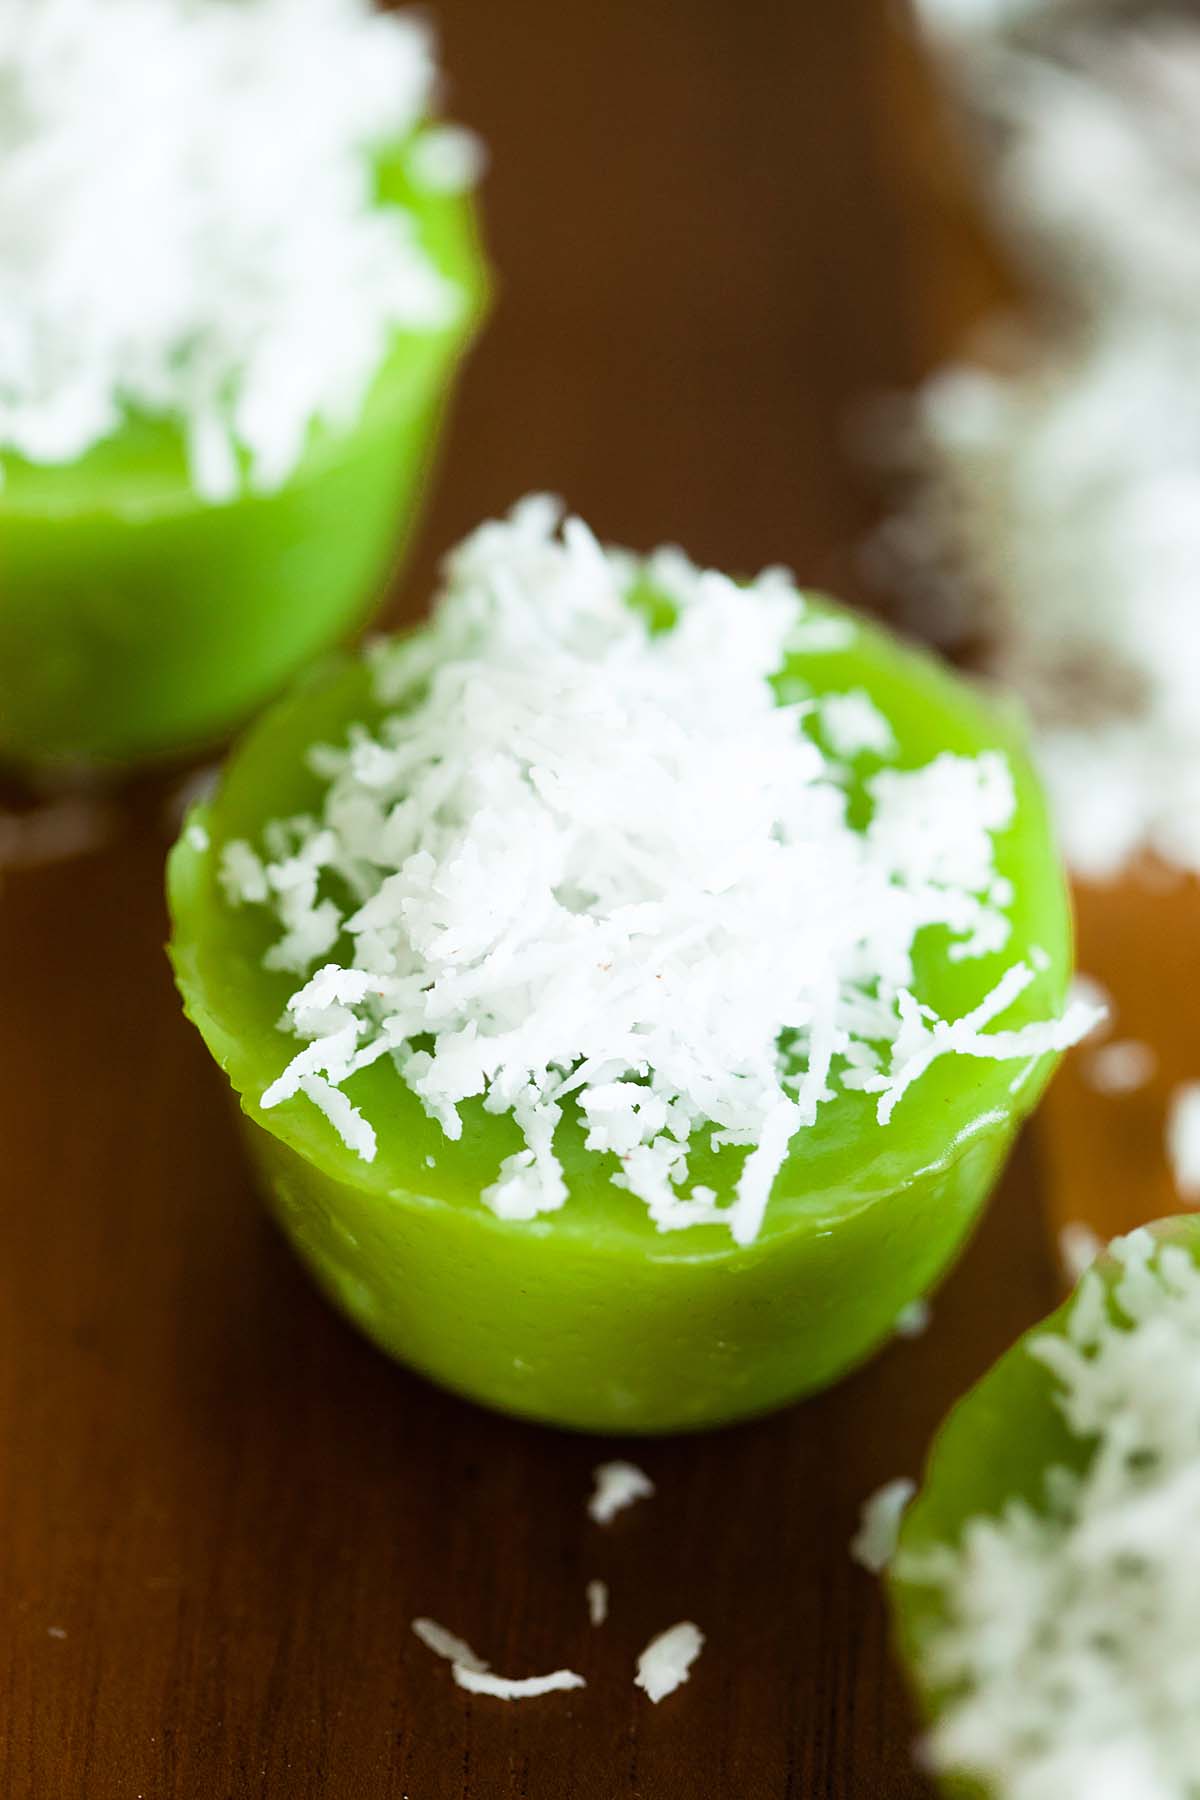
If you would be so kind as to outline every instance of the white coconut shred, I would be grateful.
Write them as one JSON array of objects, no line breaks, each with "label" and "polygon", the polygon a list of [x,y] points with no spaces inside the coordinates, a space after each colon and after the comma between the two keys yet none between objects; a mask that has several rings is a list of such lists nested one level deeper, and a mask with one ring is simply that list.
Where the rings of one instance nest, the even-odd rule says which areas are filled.
[{"label": "white coconut shred", "polygon": [[585,1591],[589,1620],[593,1627],[600,1627],[607,1621],[609,1613],[610,1597],[608,1584],[600,1579],[588,1580]]},{"label": "white coconut shred", "polygon": [[643,1470],[628,1461],[611,1461],[598,1466],[594,1471],[594,1490],[588,1502],[588,1514],[593,1522],[603,1526],[608,1524],[620,1513],[641,1499],[655,1495],[655,1484]]},{"label": "white coconut shred", "polygon": [[488,1661],[480,1657],[464,1640],[435,1620],[419,1616],[412,1621],[412,1631],[433,1654],[449,1662],[455,1683],[466,1691],[510,1701],[540,1697],[550,1693],[586,1687],[585,1678],[571,1670],[559,1669],[545,1675],[513,1678],[495,1675]]},{"label": "white coconut shred", "polygon": [[635,1684],[643,1690],[655,1705],[690,1680],[690,1672],[705,1643],[704,1633],[691,1621],[681,1621],[655,1637],[638,1656]]},{"label": "white coconut shred", "polygon": [[916,1490],[915,1482],[908,1478],[895,1478],[876,1490],[862,1505],[859,1527],[850,1544],[850,1554],[858,1564],[873,1574],[881,1574],[894,1558],[903,1516]]},{"label": "white coconut shred", "polygon": [[437,75],[429,33],[417,19],[377,14],[367,0],[105,0],[101,23],[93,0],[5,0],[0,21],[0,448],[40,464],[67,464],[119,430],[131,412],[176,420],[185,435],[193,484],[210,501],[228,500],[243,486],[242,452],[254,490],[277,489],[298,463],[315,420],[337,427],[353,422],[397,330],[441,328],[456,316],[464,297],[434,268],[404,207],[376,202],[377,156],[408,142],[414,182],[433,160],[436,187],[448,177],[438,127],[426,152],[419,131]]},{"label": "white coconut shred", "polygon": [[1187,1206],[1200,1205],[1200,1082],[1192,1081],[1181,1084],[1174,1089],[1169,1100],[1166,1134],[1167,1157],[1176,1189]]},{"label": "white coconut shred", "polygon": [[[723,1221],[740,1244],[754,1239],[791,1142],[842,1089],[871,1092],[885,1124],[911,1084],[942,1055],[1027,1060],[1075,1040],[1095,1022],[1087,1006],[1017,1030],[991,1029],[1034,977],[1033,966],[1014,962],[980,1004],[958,1021],[940,1020],[913,990],[913,942],[925,927],[943,927],[950,959],[971,958],[1005,946],[1011,892],[994,867],[994,836],[1012,822],[1015,792],[1002,754],[940,755],[921,769],[860,769],[871,815],[861,830],[848,817],[854,764],[827,753],[804,728],[810,697],[781,698],[772,682],[793,650],[836,641],[783,573],[769,572],[745,589],[668,551],[641,563],[601,548],[583,524],[538,497],[472,535],[449,560],[446,585],[428,629],[378,649],[372,674],[383,722],[308,754],[326,785],[319,816],[273,823],[260,845],[226,844],[220,870],[231,902],[267,905],[281,929],[265,961],[298,977],[283,1023],[303,1046],[261,1098],[267,1109],[307,1091],[350,1145],[370,1161],[375,1134],[360,1113],[331,1104],[355,1072],[385,1056],[451,1140],[461,1136],[464,1101],[514,1118],[526,1142],[499,1167],[482,1200],[503,1218],[532,1219],[568,1198],[554,1135],[568,1105],[580,1109],[589,1150],[612,1157],[613,1179],[641,1199],[660,1230]],[[689,1179],[689,1151],[706,1144],[743,1153],[730,1200]],[[675,623],[659,630],[628,597],[639,579],[671,605]]]},{"label": "white coconut shred", "polygon": [[1200,1643],[1195,1626],[1200,1591],[1200,1273],[1182,1245],[1161,1247],[1141,1230],[1109,1247],[1122,1267],[1111,1308],[1099,1272],[1085,1274],[1064,1338],[1046,1331],[1028,1340],[1027,1352],[1054,1372],[1056,1405],[1072,1435],[1093,1447],[1080,1473],[1050,1470],[1039,1510],[1013,1500],[999,1516],[973,1518],[956,1547],[925,1553],[900,1551],[897,1574],[941,1589],[947,1614],[928,1643],[924,1673],[933,1684],[956,1692],[932,1734],[929,1750],[937,1770],[968,1773],[1008,1800],[1190,1800],[1200,1789]]}]

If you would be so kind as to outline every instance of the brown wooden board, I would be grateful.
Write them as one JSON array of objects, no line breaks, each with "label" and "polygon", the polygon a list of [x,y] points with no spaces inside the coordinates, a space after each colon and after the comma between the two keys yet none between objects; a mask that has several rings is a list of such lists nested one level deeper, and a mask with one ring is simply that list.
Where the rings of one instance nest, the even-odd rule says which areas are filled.
[{"label": "brown wooden board", "polygon": [[1055,1249],[1063,1227],[1082,1222],[1102,1240],[1188,1207],[1174,1186],[1166,1152],[1166,1129],[1172,1092],[1179,1084],[1200,1079],[1200,1021],[1194,999],[1200,988],[1200,884],[1148,864],[1104,885],[1080,884],[1076,891],[1078,967],[1101,983],[1111,998],[1111,1022],[1102,1044],[1130,1040],[1150,1047],[1156,1061],[1147,1083],[1121,1095],[1098,1092],[1088,1074],[1097,1049],[1091,1041],[1070,1053],[1048,1096],[1041,1122],[1047,1169],[1047,1222]]},{"label": "brown wooden board", "polygon": [[[914,1725],[888,1655],[880,1594],[846,1554],[861,1499],[885,1478],[916,1471],[934,1425],[957,1395],[1053,1298],[1037,1138],[1025,1140],[977,1242],[934,1306],[934,1325],[828,1395],[767,1422],[698,1439],[619,1447],[516,1425],[460,1404],[386,1363],[321,1303],[255,1203],[217,1074],[179,1012],[162,952],[163,783],[143,782],[119,799],[117,835],[97,855],[0,879],[0,1798],[20,1800],[913,1800],[928,1791],[909,1758]],[[465,528],[535,486],[560,490],[607,538],[644,547],[666,538],[735,571],[783,559],[809,580],[854,593],[854,547],[871,509],[843,454],[845,410],[862,391],[909,380],[987,284],[921,170],[927,104],[880,0],[574,0],[445,0],[440,8],[454,113],[483,129],[494,156],[485,202],[501,293],[489,334],[469,374],[419,555],[396,596],[397,615],[420,609],[436,558]],[[446,1622],[507,1672],[577,1666],[588,1688],[517,1707],[463,1695],[408,1629],[418,1612]],[[709,1639],[689,1686],[656,1709],[631,1684],[635,1654],[653,1632],[686,1615]],[[635,1455],[657,1480],[659,1495],[600,1533],[584,1516],[591,1468],[616,1449]],[[589,1627],[583,1589],[596,1576],[612,1586],[610,1623]]]}]

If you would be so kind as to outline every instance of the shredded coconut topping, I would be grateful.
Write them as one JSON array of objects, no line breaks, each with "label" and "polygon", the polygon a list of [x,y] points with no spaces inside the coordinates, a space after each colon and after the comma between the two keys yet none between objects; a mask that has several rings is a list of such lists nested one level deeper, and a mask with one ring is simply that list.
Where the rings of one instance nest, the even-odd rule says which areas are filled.
[{"label": "shredded coconut topping", "polygon": [[969,632],[988,639],[990,672],[1023,695],[1034,719],[1038,759],[1050,790],[1068,860],[1087,878],[1109,880],[1145,850],[1186,869],[1200,872],[1200,630],[1196,624],[1195,572],[1200,551],[1200,410],[1187,374],[1194,362],[1194,337],[1154,321],[1134,325],[1123,315],[1071,346],[1035,349],[1015,371],[1002,374],[964,365],[936,375],[915,397],[898,456],[916,475],[907,510],[886,527],[876,547],[886,563],[912,578],[915,595],[933,593],[945,633]]},{"label": "shredded coconut topping", "polygon": [[[105,0],[101,26],[92,0],[5,0],[0,23],[0,446],[39,464],[67,463],[118,431],[131,412],[176,420],[185,434],[194,485],[210,501],[230,499],[243,485],[242,452],[255,490],[274,490],[292,473],[316,420],[338,427],[352,422],[397,330],[442,327],[455,317],[462,298],[428,260],[405,209],[376,202],[376,157],[412,140],[430,100],[436,71],[429,34],[415,18],[380,15],[364,0]],[[469,174],[463,144],[437,137],[417,154],[414,181],[432,169],[434,187]]]},{"label": "shredded coconut topping", "polygon": [[987,193],[1010,242],[1028,261],[1041,284],[1086,322],[1162,312],[1191,332],[1200,259],[1194,228],[1200,176],[1195,130],[1200,110],[1200,33],[1187,9],[1151,0],[1129,6],[1118,0],[1019,0],[1018,4],[976,8],[976,29],[966,34],[955,29],[955,0],[919,0],[952,82],[964,98],[977,132]]},{"label": "shredded coconut topping", "polygon": [[692,1621],[682,1621],[655,1637],[638,1657],[635,1684],[642,1689],[653,1703],[657,1704],[689,1679],[691,1667],[698,1657],[705,1642],[704,1635]]},{"label": "shredded coconut topping", "polygon": [[1008,246],[1028,263],[1056,326],[1031,340],[1003,325],[985,334],[977,362],[940,372],[918,394],[889,451],[913,479],[908,505],[882,532],[875,549],[889,570],[908,573],[923,623],[988,644],[994,674],[1023,693],[1036,725],[1039,759],[1054,801],[1067,858],[1085,878],[1108,880],[1145,853],[1200,872],[1200,637],[1195,600],[1200,538],[1200,414],[1194,381],[1197,283],[1200,279],[1200,29],[1176,7],[1124,7],[1105,0],[919,0],[951,83],[975,127],[982,186]]},{"label": "shredded coconut topping", "polygon": [[[225,845],[220,870],[230,901],[268,905],[282,930],[265,962],[301,977],[283,1023],[304,1045],[261,1099],[267,1109],[306,1093],[364,1159],[374,1155],[374,1131],[339,1094],[354,1072],[386,1056],[450,1139],[462,1136],[464,1102],[512,1115],[526,1139],[482,1195],[496,1215],[521,1221],[562,1206],[568,1194],[553,1138],[567,1106],[579,1109],[589,1150],[613,1157],[613,1179],[643,1200],[659,1230],[723,1221],[741,1244],[753,1241],[791,1142],[843,1088],[875,1093],[882,1125],[933,1062],[947,1055],[1026,1061],[1074,1041],[1094,1020],[1086,1006],[1041,1024],[993,1030],[1035,975],[1018,961],[963,1018],[943,1021],[913,990],[913,942],[926,927],[944,928],[951,962],[1003,949],[1012,890],[995,872],[993,838],[1013,819],[1014,785],[1002,754],[943,755],[913,772],[884,767],[862,780],[871,815],[861,830],[848,817],[852,771],[804,729],[815,702],[775,690],[791,650],[826,643],[825,623],[778,571],[745,588],[663,551],[644,564],[602,549],[578,519],[556,536],[557,506],[538,498],[475,533],[450,559],[447,586],[428,629],[377,650],[372,678],[383,721],[309,755],[327,785],[319,817],[273,823],[260,850],[241,840]],[[688,1181],[688,1150],[706,1136],[720,1153],[733,1146],[733,1202]],[[635,597],[647,589],[674,617],[658,629]]]},{"label": "shredded coconut topping", "polygon": [[1026,1347],[1056,1378],[1055,1402],[1071,1434],[1089,1445],[1081,1473],[1050,1469],[1039,1510],[1014,1499],[1000,1516],[973,1518],[956,1547],[899,1556],[900,1577],[938,1587],[949,1613],[932,1638],[924,1669],[931,1684],[954,1692],[931,1736],[935,1766],[976,1776],[1010,1800],[1190,1800],[1200,1789],[1200,1640],[1196,1628],[1200,1589],[1200,1273],[1183,1246],[1162,1246],[1144,1229],[1110,1247],[1122,1268],[1111,1299],[1099,1271],[1085,1274],[1063,1335],[1042,1331]]},{"label": "shredded coconut topping", "polygon": [[1097,978],[1077,971],[1071,978],[1068,988],[1068,1003],[1086,1005],[1096,1016],[1096,1022],[1084,1041],[1094,1042],[1106,1035],[1117,1015],[1117,1006],[1112,994]]}]

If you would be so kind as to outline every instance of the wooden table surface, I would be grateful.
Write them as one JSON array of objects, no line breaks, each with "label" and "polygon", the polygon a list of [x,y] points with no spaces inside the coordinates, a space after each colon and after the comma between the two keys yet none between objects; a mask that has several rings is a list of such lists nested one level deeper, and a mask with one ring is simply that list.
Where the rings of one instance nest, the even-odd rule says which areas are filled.
[{"label": "wooden table surface", "polygon": [[[627,1445],[562,1436],[474,1411],[385,1362],[322,1304],[255,1204],[216,1071],[178,1011],[162,950],[163,783],[143,782],[118,799],[114,840],[83,860],[6,875],[0,893],[0,1156],[0,1798],[29,1800],[914,1800],[928,1790],[909,1759],[913,1724],[888,1654],[881,1596],[846,1553],[860,1501],[883,1479],[917,1470],[932,1429],[953,1399],[1055,1295],[1041,1216],[1039,1140],[1026,1137],[975,1245],[936,1302],[934,1325],[827,1395],[772,1420],[698,1439]],[[558,489],[608,538],[640,546],[678,538],[699,558],[746,571],[782,559],[808,580],[855,594],[855,546],[873,502],[845,458],[844,415],[862,391],[904,381],[930,362],[987,286],[941,173],[928,167],[926,105],[884,0],[506,0],[441,0],[452,109],[487,134],[495,160],[485,199],[501,299],[465,387],[427,526],[396,607],[420,607],[437,557],[464,529],[533,487]],[[415,1613],[445,1621],[506,1672],[578,1667],[587,1689],[515,1707],[464,1695],[409,1631]],[[634,1656],[653,1632],[686,1615],[709,1640],[689,1686],[656,1709],[631,1684]],[[624,1451],[653,1473],[659,1495],[601,1533],[584,1516],[593,1464]],[[613,1613],[603,1630],[588,1626],[583,1587],[594,1576],[610,1582]]]}]

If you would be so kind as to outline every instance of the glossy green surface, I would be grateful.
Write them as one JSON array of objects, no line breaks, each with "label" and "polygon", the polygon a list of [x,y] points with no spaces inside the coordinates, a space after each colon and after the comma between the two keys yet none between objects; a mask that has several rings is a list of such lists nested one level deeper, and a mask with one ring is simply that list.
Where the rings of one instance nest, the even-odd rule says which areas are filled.
[{"label": "glossy green surface", "polygon": [[[1043,1508],[1047,1470],[1055,1466],[1083,1470],[1090,1457],[1090,1444],[1069,1432],[1054,1399],[1056,1381],[1050,1370],[1027,1352],[1030,1340],[1047,1334],[1064,1335],[1077,1296],[1072,1295],[1060,1308],[1023,1336],[954,1408],[934,1441],[920,1492],[904,1516],[896,1565],[887,1581],[897,1644],[925,1716],[935,1718],[947,1697],[923,1678],[927,1647],[945,1622],[945,1607],[938,1590],[904,1577],[904,1558],[957,1544],[971,1518],[999,1516],[1010,1501],[1017,1498],[1036,1510]],[[1159,1240],[1181,1243],[1200,1264],[1200,1218],[1174,1218],[1149,1228]],[[989,1800],[990,1787],[956,1777],[945,1782],[946,1793],[966,1800]],[[1096,1266],[1110,1283],[1120,1279],[1120,1265],[1102,1256]]]},{"label": "glossy green surface", "polygon": [[357,421],[348,431],[316,431],[299,467],[279,491],[213,506],[198,498],[189,480],[179,431],[169,422],[135,419],[70,467],[36,467],[5,456],[0,487],[0,760],[23,765],[61,761],[120,762],[204,744],[248,716],[314,656],[328,650],[358,626],[381,595],[390,562],[415,518],[454,368],[478,322],[486,286],[469,199],[419,193],[408,183],[402,154],[381,171],[381,196],[409,207],[435,263],[464,290],[465,312],[450,328],[398,336]]},{"label": "glossy green surface", "polygon": [[[889,1128],[877,1128],[870,1098],[845,1093],[796,1139],[755,1244],[739,1249],[723,1226],[658,1234],[639,1201],[611,1184],[615,1162],[585,1151],[578,1119],[568,1115],[556,1136],[571,1195],[561,1212],[527,1223],[497,1220],[477,1198],[519,1139],[511,1121],[465,1106],[462,1142],[448,1144],[389,1066],[379,1062],[346,1085],[380,1135],[376,1162],[362,1164],[303,1099],[262,1113],[256,1098],[290,1058],[294,1044],[275,1029],[292,982],[260,967],[272,927],[259,909],[230,910],[215,879],[220,846],[231,837],[256,837],[265,819],[314,806],[320,786],[302,767],[303,748],[373,714],[364,667],[343,661],[316,676],[255,726],[232,759],[216,798],[192,816],[210,838],[203,850],[185,833],[171,858],[172,955],[185,1006],[242,1101],[254,1155],[278,1216],[328,1293],[386,1350],[461,1392],[515,1413],[594,1430],[659,1431],[702,1427],[773,1408],[836,1379],[888,1336],[897,1313],[939,1277],[964,1241],[1023,1116],[1037,1099],[1054,1059],[1034,1063],[1014,1095],[1015,1067],[965,1059],[935,1065],[902,1101]],[[1005,955],[950,964],[943,933],[928,932],[916,948],[921,995],[954,1017],[986,993],[1015,953],[1037,943],[1050,960],[1009,1015],[1014,1025],[1058,1010],[1070,968],[1070,913],[1042,802],[1015,728],[925,656],[865,627],[850,650],[794,658],[779,686],[833,691],[865,686],[893,721],[906,764],[922,765],[940,750],[1000,745],[1010,753],[1019,796],[1018,819],[997,843],[998,868],[1015,883],[1013,940]],[[728,1194],[737,1175],[741,1152],[694,1153],[692,1177]]]}]

